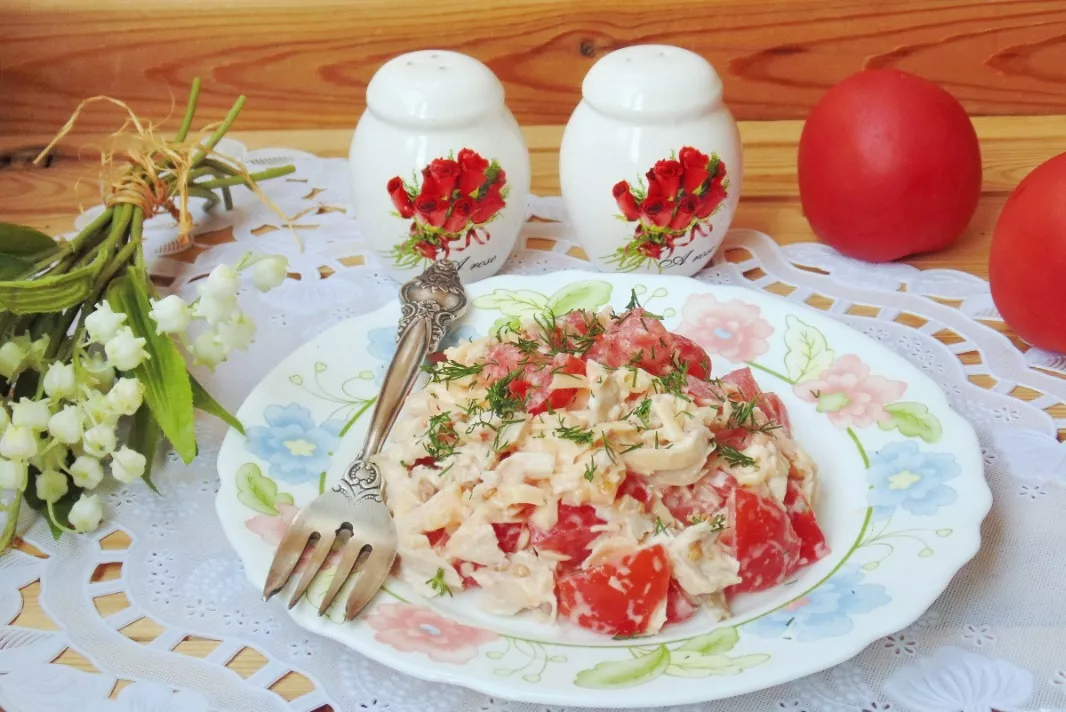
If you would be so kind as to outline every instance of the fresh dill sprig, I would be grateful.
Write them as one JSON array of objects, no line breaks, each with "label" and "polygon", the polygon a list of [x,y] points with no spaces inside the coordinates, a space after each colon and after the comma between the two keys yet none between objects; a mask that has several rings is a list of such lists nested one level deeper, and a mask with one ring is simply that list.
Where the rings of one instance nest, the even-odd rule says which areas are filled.
[{"label": "fresh dill sprig", "polygon": [[425,364],[421,367],[423,371],[429,374],[431,382],[449,382],[471,376],[479,375],[484,368],[484,364],[474,364],[466,365],[449,359],[441,362]]},{"label": "fresh dill sprig", "polygon": [[630,417],[635,417],[639,419],[645,429],[650,428],[650,415],[652,403],[649,397],[645,396],[642,400],[626,417],[627,420]]},{"label": "fresh dill sprig", "polygon": [[594,480],[596,472],[596,468],[594,460],[590,459],[584,470],[584,479],[590,482]]},{"label": "fresh dill sprig", "polygon": [[451,419],[451,411],[446,411],[430,418],[426,438],[425,448],[428,454],[437,461],[442,460],[456,452],[458,437]]},{"label": "fresh dill sprig", "polygon": [[507,418],[511,416],[517,411],[524,410],[525,406],[525,401],[514,394],[509,386],[523,373],[523,369],[516,369],[490,385],[486,394],[486,399],[489,409],[502,418]]},{"label": "fresh dill sprig", "polygon": [[450,588],[444,580],[445,573],[443,568],[438,568],[435,576],[425,582],[434,591],[440,596],[446,595],[453,598],[453,593]]},{"label": "fresh dill sprig", "polygon": [[582,428],[578,426],[560,426],[554,431],[557,436],[563,439],[569,440],[578,444],[589,445],[593,444],[595,437],[594,432],[590,429]]},{"label": "fresh dill sprig", "polygon": [[754,459],[738,450],[730,446],[719,443],[717,446],[717,451],[731,466],[740,467],[752,467],[757,463]]},{"label": "fresh dill sprig", "polygon": [[668,526],[658,517],[656,517],[655,524],[655,535],[668,532]]}]

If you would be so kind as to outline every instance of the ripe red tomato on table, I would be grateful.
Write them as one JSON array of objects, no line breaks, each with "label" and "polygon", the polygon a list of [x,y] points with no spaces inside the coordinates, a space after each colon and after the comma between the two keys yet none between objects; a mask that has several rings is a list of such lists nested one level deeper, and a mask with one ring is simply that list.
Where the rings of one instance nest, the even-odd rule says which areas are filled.
[{"label": "ripe red tomato on table", "polygon": [[1023,179],[1008,199],[995,228],[989,263],[992,296],[999,311],[1009,325],[1030,344],[1051,351],[1066,352],[1066,324],[1061,311],[1066,302],[1066,153],[1044,162]]},{"label": "ripe red tomato on table", "polygon": [[946,248],[957,240],[975,212],[980,194],[982,171],[979,143],[973,126],[962,105],[944,89],[924,79],[893,69],[870,69],[851,76],[830,89],[816,105],[805,122],[799,144],[798,167],[799,189],[804,213],[816,235],[845,255],[863,260],[879,262]]}]

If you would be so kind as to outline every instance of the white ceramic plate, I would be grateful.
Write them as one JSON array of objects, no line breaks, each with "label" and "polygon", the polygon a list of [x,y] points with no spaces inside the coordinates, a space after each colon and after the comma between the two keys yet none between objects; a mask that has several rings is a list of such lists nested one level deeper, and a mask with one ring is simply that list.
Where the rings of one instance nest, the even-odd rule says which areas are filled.
[{"label": "white ceramic plate", "polygon": [[[955,572],[979,550],[979,525],[992,504],[976,436],[931,380],[902,359],[862,335],[812,309],[755,291],[711,286],[686,278],[563,272],[535,277],[499,276],[468,286],[472,307],[449,339],[489,334],[500,323],[551,308],[558,314],[576,308],[624,307],[635,289],[643,306],[664,316],[667,329],[683,328],[711,353],[716,376],[749,364],[763,388],[778,393],[788,406],[796,437],[819,465],[821,482],[815,508],[833,553],[774,590],[737,598],[734,618],[715,624],[699,616],[651,637],[614,641],[563,623],[555,627],[531,617],[494,617],[478,611],[470,595],[428,601],[393,581],[355,622],[342,624],[337,607],[324,619],[314,613],[332,574],[324,571],[292,614],[298,623],[410,676],[462,685],[498,697],[555,705],[630,707],[682,704],[736,695],[780,684],[842,662],[870,643],[912,623],[945,588]],[[217,512],[254,585],[261,588],[277,543],[291,515],[333,482],[361,445],[367,412],[393,348],[399,307],[394,303],[374,313],[350,319],[297,350],[260,382],[238,412],[248,437],[231,430],[220,452]]]}]

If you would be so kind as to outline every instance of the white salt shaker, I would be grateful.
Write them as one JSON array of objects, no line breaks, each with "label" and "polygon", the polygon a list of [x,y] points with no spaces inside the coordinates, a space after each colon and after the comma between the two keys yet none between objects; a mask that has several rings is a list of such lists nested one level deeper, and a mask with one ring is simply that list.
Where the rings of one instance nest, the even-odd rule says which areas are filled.
[{"label": "white salt shaker", "polygon": [[722,82],[712,66],[700,56],[683,48],[661,45],[639,45],[611,52],[591,67],[582,84],[583,99],[573,113],[563,135],[560,156],[561,189],[568,215],[589,258],[604,270],[692,275],[707,264],[721,243],[736,210],[742,182],[742,149],[736,122],[722,99]]},{"label": "white salt shaker", "polygon": [[431,261],[449,257],[458,263],[462,280],[476,281],[499,271],[513,248],[524,219],[530,176],[529,154],[517,123],[505,105],[503,87],[495,75],[482,62],[458,52],[427,50],[400,55],[385,63],[372,78],[366,91],[367,107],[356,127],[349,153],[355,214],[371,245],[394,278],[402,282],[421,272]]}]

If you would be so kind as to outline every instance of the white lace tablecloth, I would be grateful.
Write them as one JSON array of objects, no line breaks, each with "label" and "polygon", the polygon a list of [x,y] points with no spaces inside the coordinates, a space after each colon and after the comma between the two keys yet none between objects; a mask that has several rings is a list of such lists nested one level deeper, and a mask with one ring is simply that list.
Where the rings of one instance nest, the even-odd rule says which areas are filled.
[{"label": "white lace tablecloth", "polygon": [[[906,357],[934,378],[980,434],[995,505],[983,528],[984,547],[915,625],[874,643],[856,658],[821,674],[740,698],[684,710],[785,710],[791,712],[1066,710],[1066,447],[1057,438],[1066,421],[1047,412],[1066,401],[1066,359],[1035,351],[1024,354],[987,324],[998,320],[986,282],[960,272],[854,262],[817,243],[779,247],[765,235],[736,229],[713,265],[697,276],[701,281],[766,289],[827,308],[829,313]],[[14,622],[23,607],[19,589],[39,580],[41,605],[56,627],[48,631],[7,624],[0,630],[0,707],[11,712],[179,712],[238,711],[548,712],[549,708],[512,702],[400,675],[294,625],[279,599],[265,604],[247,580],[215,517],[216,456],[225,429],[219,422],[200,421],[200,453],[190,467],[169,456],[153,476],[164,496],[156,496],[140,483],[107,493],[109,526],[94,537],[52,539],[44,524],[36,521],[24,535],[45,557],[15,551],[0,558],[0,619]],[[234,262],[248,249],[285,253],[299,278],[264,296],[246,287],[241,298],[260,328],[251,350],[201,378],[223,403],[234,410],[257,381],[291,350],[340,320],[372,310],[394,297],[397,286],[378,269],[349,209],[347,163],[283,149],[248,151],[236,144],[226,147],[255,167],[295,161],[296,174],[262,187],[295,222],[306,249],[300,252],[290,231],[275,228],[279,218],[247,192],[235,193],[236,210],[198,214],[197,243],[205,251],[159,258],[152,268],[181,293],[192,293],[190,282],[221,262]],[[529,274],[579,266],[558,199],[530,198],[530,212],[544,219],[527,224],[522,246],[511,258],[503,271]],[[288,701],[269,689],[292,671],[306,677],[314,691]],[[122,631],[144,617],[164,631],[148,643],[136,642]],[[264,665],[242,677],[226,664],[247,648],[257,652]],[[145,234],[159,247],[173,238],[173,222],[163,216],[150,222]],[[129,606],[104,618],[97,612],[93,599],[122,592]],[[206,659],[188,655],[180,645],[189,635],[218,642]],[[93,673],[50,662],[69,648],[98,670]],[[97,566],[120,561],[121,578],[96,581]],[[99,543],[117,529],[132,541],[125,549],[106,548]]]}]

